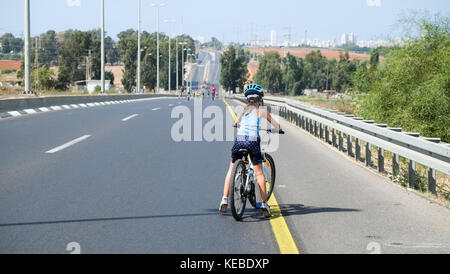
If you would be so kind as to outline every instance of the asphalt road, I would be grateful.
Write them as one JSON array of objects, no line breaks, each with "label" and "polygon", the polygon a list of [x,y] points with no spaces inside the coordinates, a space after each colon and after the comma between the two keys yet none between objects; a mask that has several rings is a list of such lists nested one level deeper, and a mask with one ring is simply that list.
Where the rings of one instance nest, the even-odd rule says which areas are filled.
[{"label": "asphalt road", "polygon": [[[70,253],[65,249],[69,243],[76,242],[81,246],[81,253],[198,253],[202,254],[279,253],[279,247],[270,222],[264,219],[259,211],[248,208],[243,222],[235,222],[230,213],[223,215],[218,214],[224,178],[228,166],[232,142],[174,142],[171,135],[172,126],[178,119],[170,118],[173,107],[187,106],[193,112],[194,100],[158,99],[127,104],[45,113],[0,121],[0,253]],[[369,253],[367,248],[370,243],[378,244],[382,253],[450,253],[450,217],[449,210],[402,189],[355,163],[292,125],[282,122],[287,134],[281,137],[280,147],[273,155],[277,164],[277,186],[275,194],[300,253]],[[204,107],[215,105],[229,115],[223,102],[204,100]],[[80,141],[67,147],[60,146],[76,139]],[[231,125],[225,123],[225,132]]]},{"label": "asphalt road", "polygon": [[195,91],[201,89],[203,83],[206,82],[208,87],[213,84],[218,87],[220,86],[220,72],[221,68],[220,59],[220,53],[216,51],[212,51],[200,50],[199,53],[197,63],[191,67],[192,71],[188,80],[191,81],[192,79],[192,85]]}]

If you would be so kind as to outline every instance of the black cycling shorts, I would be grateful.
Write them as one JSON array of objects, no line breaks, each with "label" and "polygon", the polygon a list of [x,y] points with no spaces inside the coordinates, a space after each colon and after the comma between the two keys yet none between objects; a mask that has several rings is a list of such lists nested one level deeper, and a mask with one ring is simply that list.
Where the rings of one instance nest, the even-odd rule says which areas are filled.
[{"label": "black cycling shorts", "polygon": [[261,151],[260,140],[259,138],[256,140],[247,136],[238,136],[232,149],[232,163],[234,163],[238,160],[243,158],[243,154],[239,152],[239,150],[244,149],[248,150],[253,165],[255,166],[263,163],[263,159]]}]

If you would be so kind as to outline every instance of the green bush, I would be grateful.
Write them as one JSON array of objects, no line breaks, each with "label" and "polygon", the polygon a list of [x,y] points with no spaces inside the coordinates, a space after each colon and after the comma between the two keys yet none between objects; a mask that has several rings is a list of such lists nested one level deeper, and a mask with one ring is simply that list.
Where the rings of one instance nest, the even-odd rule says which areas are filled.
[{"label": "green bush", "polygon": [[[366,118],[389,124],[396,127],[401,127],[405,130],[419,132],[424,136],[441,138],[443,141],[450,142],[450,33],[448,24],[437,25],[427,22],[422,22],[422,36],[409,42],[403,47],[393,49],[387,56],[385,63],[380,63],[371,74],[371,80],[366,87],[370,92],[361,96],[361,106],[358,114]],[[366,71],[361,71],[361,74],[366,74]]]}]

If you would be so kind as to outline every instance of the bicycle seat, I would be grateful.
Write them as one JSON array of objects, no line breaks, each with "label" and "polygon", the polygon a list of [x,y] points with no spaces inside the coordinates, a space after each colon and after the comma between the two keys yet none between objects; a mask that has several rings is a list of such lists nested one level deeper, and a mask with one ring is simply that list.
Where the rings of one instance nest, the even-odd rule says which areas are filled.
[{"label": "bicycle seat", "polygon": [[249,153],[250,152],[246,149],[241,149],[240,148],[239,153],[241,153],[245,155]]}]

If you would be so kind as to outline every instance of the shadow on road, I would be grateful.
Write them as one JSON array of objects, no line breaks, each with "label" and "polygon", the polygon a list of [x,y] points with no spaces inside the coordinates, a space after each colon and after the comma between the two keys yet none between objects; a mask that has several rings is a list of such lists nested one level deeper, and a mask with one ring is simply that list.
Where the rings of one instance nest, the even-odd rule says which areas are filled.
[{"label": "shadow on road", "polygon": [[300,204],[283,204],[279,205],[279,209],[280,208],[283,215],[284,216],[304,215],[322,213],[330,213],[351,212],[359,212],[362,210],[356,209],[341,208],[323,207],[317,207],[307,206]]},{"label": "shadow on road", "polygon": [[[281,217],[280,212],[284,217],[291,216],[295,216],[312,214],[327,213],[357,212],[359,212],[362,210],[356,209],[339,208],[325,207],[316,207],[306,206],[302,204],[282,204],[277,207],[271,207],[273,217],[271,218],[274,219]],[[262,215],[261,210],[252,209],[248,209],[250,210],[246,210],[246,213],[242,221],[245,222],[253,222],[268,221]]]},{"label": "shadow on road", "polygon": [[[0,228],[5,227],[22,226],[45,225],[60,224],[83,223],[95,222],[118,221],[146,220],[164,218],[181,218],[188,217],[211,216],[215,216],[220,215],[216,209],[210,209],[203,213],[179,214],[158,215],[152,216],[119,217],[105,218],[79,219],[67,220],[46,221],[11,223],[6,223],[0,224]],[[299,204],[292,204],[288,205],[284,204],[277,208],[272,207],[273,218],[277,218],[280,217],[280,208],[283,216],[290,216],[312,214],[323,213],[358,212],[361,210],[355,209],[336,208],[322,207],[310,207]],[[244,215],[243,222],[254,222],[269,221],[263,217],[261,211],[253,208],[247,208]],[[221,214],[226,217],[232,217],[231,213]]]},{"label": "shadow on road", "polygon": [[50,221],[30,222],[14,223],[10,223],[0,224],[0,228],[5,227],[20,226],[43,225],[59,224],[82,223],[97,222],[116,221],[145,220],[163,218],[171,218],[192,217],[205,216],[214,215],[218,215],[218,213],[194,213],[192,214],[182,214],[164,215],[146,216],[124,217],[102,218],[83,219],[65,220]]}]

